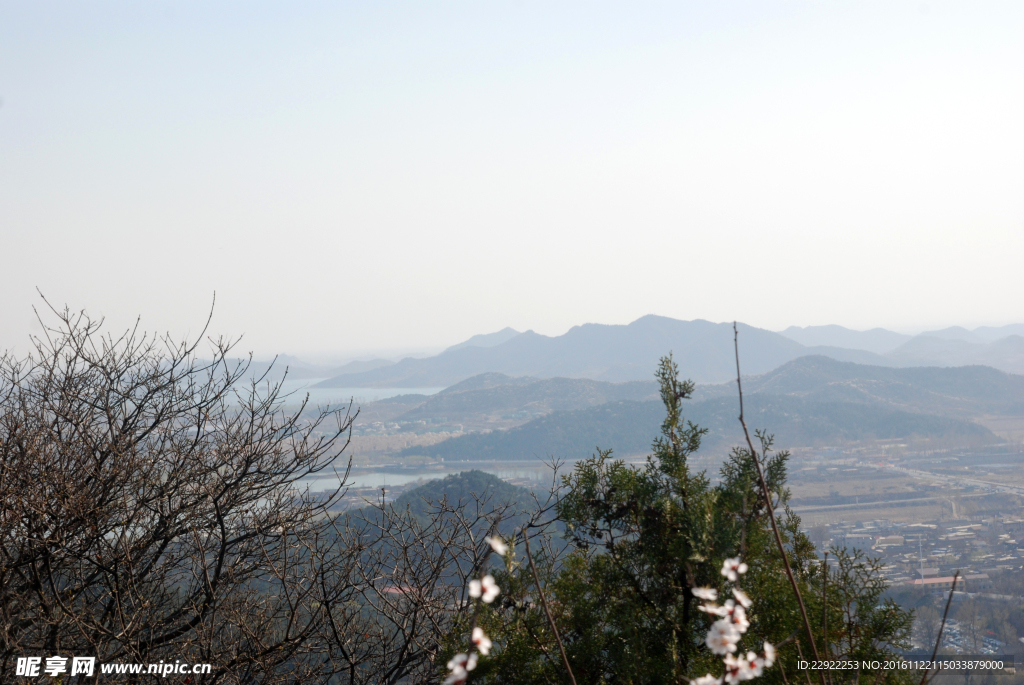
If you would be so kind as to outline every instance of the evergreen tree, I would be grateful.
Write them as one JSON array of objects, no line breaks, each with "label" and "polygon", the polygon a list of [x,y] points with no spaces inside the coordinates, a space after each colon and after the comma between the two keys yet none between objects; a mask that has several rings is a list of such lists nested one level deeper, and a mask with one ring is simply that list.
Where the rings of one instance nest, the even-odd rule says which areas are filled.
[{"label": "evergreen tree", "polygon": [[[722,674],[722,661],[705,646],[705,637],[714,617],[702,612],[694,588],[723,588],[722,565],[726,559],[740,557],[750,566],[742,584],[754,602],[748,613],[750,625],[739,650],[758,650],[764,640],[782,646],[776,667],[765,671],[763,677],[782,684],[784,671],[805,681],[795,668],[796,659],[812,654],[803,621],[770,526],[768,507],[784,512],[778,524],[794,576],[812,616],[822,616],[822,573],[813,544],[799,529],[800,521],[788,507],[789,493],[785,486],[788,452],[773,452],[770,436],[760,433],[761,457],[770,503],[760,485],[754,455],[747,449],[734,449],[715,482],[690,467],[689,457],[699,449],[704,430],[683,418],[683,403],[693,395],[693,382],[680,380],[672,356],[663,359],[657,372],[667,416],[646,463],[638,467],[613,458],[611,450],[600,450],[563,478],[564,490],[556,511],[568,545],[564,557],[556,559],[550,545],[535,556],[542,585],[577,683],[684,683],[705,673]],[[570,682],[548,621],[539,605],[536,583],[527,564],[513,556],[504,572],[494,572],[504,595],[478,618],[497,646],[473,675],[487,682],[543,683]],[[912,617],[891,603],[878,605],[884,585],[876,564],[842,554],[839,569],[830,574],[828,603],[834,641],[828,654],[876,658],[906,644]],[[870,683],[895,682],[906,674],[859,674],[855,676]],[[819,646],[825,643],[817,625],[815,639]]]}]

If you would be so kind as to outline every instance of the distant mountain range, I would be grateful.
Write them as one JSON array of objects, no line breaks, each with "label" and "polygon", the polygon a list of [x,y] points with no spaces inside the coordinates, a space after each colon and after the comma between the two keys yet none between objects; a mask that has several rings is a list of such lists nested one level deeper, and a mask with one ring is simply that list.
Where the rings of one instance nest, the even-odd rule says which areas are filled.
[{"label": "distant mountain range", "polygon": [[[520,460],[555,457],[573,460],[590,455],[599,447],[612,449],[620,456],[647,454],[664,418],[664,407],[660,401],[635,402],[621,401],[573,411],[555,412],[509,430],[469,434],[449,439],[428,447],[413,447],[400,452],[402,456],[422,455],[447,461]],[[947,440],[976,440],[979,444],[998,442],[998,438],[982,426],[963,420],[898,410],[883,406],[852,402],[816,402],[793,396],[781,396],[756,393],[745,396],[747,419],[750,429],[763,428],[775,435],[779,448],[837,445],[866,440],[916,439]],[[703,442],[705,456],[722,455],[743,441],[736,398],[721,397],[685,405],[684,417],[709,430]]]},{"label": "distant mountain range", "polygon": [[[318,387],[447,387],[482,373],[495,372],[513,376],[583,378],[611,382],[649,380],[659,358],[671,350],[689,377],[700,383],[722,383],[735,376],[731,324],[699,320],[685,321],[650,315],[626,325],[587,324],[573,328],[561,336],[544,336],[531,331],[520,333],[508,327],[496,333],[476,336],[435,356],[421,359],[408,358],[373,368],[345,368]],[[792,327],[780,333],[740,324],[741,357],[744,374],[763,374],[793,359],[816,354],[840,361],[885,367],[985,365],[1012,373],[1024,373],[1024,325],[1018,324],[1001,328],[947,329],[910,337],[882,329],[855,331],[838,326]]]},{"label": "distant mountain range", "polygon": [[465,430],[476,430],[502,427],[556,411],[574,410],[621,400],[644,401],[658,398],[658,385],[653,381],[633,381],[621,383],[611,383],[586,379],[510,377],[502,374],[490,373],[471,378],[432,396],[425,397],[423,403],[396,417],[396,421],[428,420],[462,424]]},{"label": "distant mountain range", "polygon": [[[810,402],[867,404],[887,409],[955,418],[977,418],[987,416],[1024,416],[1024,377],[981,366],[947,368],[929,367],[901,368],[877,367],[837,361],[823,356],[808,356],[795,359],[768,373],[744,378],[745,393],[792,397]],[[658,401],[658,387],[654,380],[613,383],[584,379],[512,377],[496,373],[478,375],[433,395],[405,395],[369,404],[362,408],[364,421],[424,422],[434,425],[461,425],[468,431],[514,427],[536,417],[558,411],[578,410],[618,401]],[[724,384],[696,386],[694,401],[736,398],[735,381]]]},{"label": "distant mountain range", "polygon": [[475,335],[463,342],[449,347],[445,351],[451,351],[467,347],[493,347],[520,335],[520,332],[507,326],[505,329],[491,334],[481,334]]},{"label": "distant mountain range", "polygon": [[781,332],[782,335],[807,347],[827,346],[850,349],[858,349],[882,355],[894,350],[907,341],[911,340],[913,336],[901,334],[881,328],[877,328],[866,331],[856,331],[836,325],[824,325],[826,326],[790,327]]},{"label": "distant mountain range", "polygon": [[[807,447],[877,440],[919,440],[942,441],[943,446],[999,442],[998,437],[971,419],[999,416],[1024,416],[1024,376],[1009,374],[984,366],[895,368],[859,365],[817,355],[794,359],[765,374],[744,378],[749,426],[774,432],[781,447]],[[427,447],[411,447],[400,454],[450,460],[528,459],[551,456],[577,458],[591,453],[598,446],[612,448],[622,455],[646,454],[665,414],[654,381],[609,382],[564,378],[540,379],[489,373],[472,377],[433,396],[407,395],[364,406],[367,419],[417,423],[447,431],[466,430],[471,432]],[[721,456],[742,439],[736,417],[738,412],[735,381],[723,384],[698,386],[693,401],[685,404],[685,417],[710,430],[703,453]]]},{"label": "distant mountain range", "polygon": [[[808,356],[793,360],[766,374],[743,379],[745,392],[797,397],[815,402],[850,402],[873,405],[905,411],[962,418],[992,415],[1024,415],[1024,376],[1006,373],[986,366],[893,368],[869,366],[843,362],[821,356]],[[735,381],[723,385],[698,387],[698,397],[736,397]]]},{"label": "distant mountain range", "polygon": [[1024,336],[1024,324],[1011,324],[1003,327],[981,327],[971,330],[956,326],[922,333],[918,336],[912,336],[878,328],[865,331],[858,331],[835,325],[799,327],[792,326],[784,330],[781,334],[806,346],[829,346],[870,351],[882,355],[892,352],[915,337],[934,338],[949,340],[956,340],[981,345],[1001,340],[1009,336]]}]

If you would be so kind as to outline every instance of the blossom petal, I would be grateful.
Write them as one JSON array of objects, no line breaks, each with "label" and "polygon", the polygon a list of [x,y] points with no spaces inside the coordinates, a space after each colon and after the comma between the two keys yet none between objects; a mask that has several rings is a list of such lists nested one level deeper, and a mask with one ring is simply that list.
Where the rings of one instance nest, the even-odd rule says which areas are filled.
[{"label": "blossom petal", "polygon": [[486,537],[484,538],[494,552],[501,556],[505,556],[508,551],[508,546],[498,535],[493,537]]},{"label": "blossom petal", "polygon": [[716,601],[718,598],[718,592],[716,589],[707,587],[699,587],[695,588],[692,588],[691,592],[697,598],[709,601]]}]

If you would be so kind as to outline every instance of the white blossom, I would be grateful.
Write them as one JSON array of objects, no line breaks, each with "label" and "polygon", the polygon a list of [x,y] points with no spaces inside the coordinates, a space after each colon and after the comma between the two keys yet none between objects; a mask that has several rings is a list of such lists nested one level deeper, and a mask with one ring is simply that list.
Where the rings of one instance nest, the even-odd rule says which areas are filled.
[{"label": "white blossom", "polygon": [[724,562],[720,573],[730,581],[734,582],[738,579],[738,575],[742,575],[748,570],[748,566],[740,560],[741,557],[727,558]]},{"label": "white blossom", "polygon": [[732,623],[740,634],[745,633],[749,626],[749,621],[746,616],[745,609],[740,605],[733,605],[730,609],[730,618]]},{"label": "white blossom", "polygon": [[450,672],[447,678],[443,681],[444,685],[460,685],[465,682],[468,677],[468,672],[474,670],[477,664],[477,655],[460,653],[454,657],[448,662],[447,666]]},{"label": "white blossom", "polygon": [[748,652],[746,657],[753,677],[759,677],[762,675],[765,664],[765,660],[753,652]]},{"label": "white blossom", "polygon": [[508,551],[508,546],[500,537],[496,536],[492,537],[484,537],[485,541],[489,544],[492,550],[500,556],[504,556]]},{"label": "white blossom", "polygon": [[487,574],[480,580],[471,580],[469,584],[469,595],[473,598],[481,598],[484,603],[489,603],[493,601],[501,591],[491,575]]},{"label": "white blossom", "polygon": [[474,627],[472,631],[472,641],[481,655],[486,656],[488,655],[493,643],[485,634],[483,630],[479,627]]},{"label": "white blossom", "polygon": [[725,602],[724,606],[720,606],[712,604],[702,605],[698,608],[707,613],[723,617],[737,629],[740,634],[745,633],[750,624],[743,606],[730,599]]},{"label": "white blossom", "polygon": [[[723,657],[724,675],[720,678],[708,675],[689,681],[689,685],[736,685],[743,681],[760,677],[765,669],[772,666],[776,658],[776,649],[768,642],[763,642],[763,651],[760,655],[752,651],[736,654],[741,637],[751,625],[746,614],[746,609],[752,606],[752,600],[742,589],[733,587],[731,591],[734,599],[728,599],[720,606],[714,603],[718,596],[717,590],[709,588],[693,588],[693,594],[707,602],[699,607],[701,611],[722,617],[713,623],[707,634],[705,643],[712,652]],[[725,559],[721,571],[722,575],[731,582],[736,582],[749,568],[739,557]]]},{"label": "white blossom", "polygon": [[740,638],[740,634],[731,623],[724,619],[722,619],[713,623],[711,628],[708,632],[706,639],[706,644],[713,653],[719,655],[725,655],[736,650],[736,644]]},{"label": "white blossom", "polygon": [[704,604],[699,606],[700,610],[713,615],[722,616],[728,615],[728,610],[724,607],[712,603],[710,604]]},{"label": "white blossom", "polygon": [[749,680],[755,677],[749,661],[743,656],[736,657],[731,654],[727,654],[724,658],[725,670],[724,679],[726,683],[732,685],[745,680]]},{"label": "white blossom", "polygon": [[692,594],[699,599],[710,601],[712,602],[717,600],[718,596],[718,592],[715,588],[701,587],[691,589]]},{"label": "white blossom", "polygon": [[689,681],[691,685],[719,685],[721,679],[710,674],[705,675]]}]

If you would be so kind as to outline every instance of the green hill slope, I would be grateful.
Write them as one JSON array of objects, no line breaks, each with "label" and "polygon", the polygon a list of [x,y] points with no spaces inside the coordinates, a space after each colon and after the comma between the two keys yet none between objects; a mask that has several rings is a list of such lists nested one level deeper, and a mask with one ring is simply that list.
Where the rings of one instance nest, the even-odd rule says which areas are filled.
[{"label": "green hill slope", "polygon": [[437,509],[437,505],[444,501],[454,508],[460,503],[467,504],[472,512],[476,511],[476,501],[484,504],[484,510],[497,509],[508,505],[518,513],[507,520],[502,527],[503,532],[510,532],[525,521],[526,512],[533,511],[535,502],[530,492],[524,488],[512,485],[494,475],[478,470],[471,470],[449,475],[442,479],[429,481],[421,486],[404,493],[393,501],[392,506],[398,510],[408,509],[416,518],[425,523],[429,518],[429,512]]},{"label": "green hill slope", "polygon": [[[744,391],[771,394],[796,396],[815,401],[838,401],[876,404],[902,410],[938,414],[954,417],[975,416],[987,414],[1024,415],[1024,376],[1006,373],[987,366],[893,368],[847,363],[820,356],[809,356],[793,360],[768,373],[744,380]],[[706,396],[735,396],[735,383],[714,387],[703,387],[699,390]]]},{"label": "green hill slope", "polygon": [[[620,456],[646,454],[658,432],[665,411],[660,401],[634,402],[622,401],[579,410],[553,413],[509,430],[459,436],[428,447],[408,448],[401,455],[424,455],[448,461],[471,460],[527,460],[554,456],[571,459],[587,456],[597,447],[613,449]],[[882,406],[850,402],[818,402],[791,396],[752,394],[746,397],[748,422],[751,429],[764,428],[775,434],[780,448],[839,444],[865,440],[907,439],[916,438],[997,442],[998,438],[985,428],[963,420],[903,411]],[[686,409],[686,418],[709,430],[702,452],[706,455],[723,454],[743,440],[737,419],[738,409],[735,398],[722,397],[693,403]]]},{"label": "green hill slope", "polygon": [[[512,378],[498,374],[487,374],[482,377],[475,377],[428,398],[425,402],[400,416],[398,420],[410,421],[443,417],[450,421],[467,422],[484,420],[489,416],[523,412],[530,415],[583,408],[620,400],[637,401],[655,399],[659,395],[655,381],[637,381],[622,383],[612,383],[582,379],[558,378],[548,379]],[[499,375],[510,382],[499,382]]]}]

